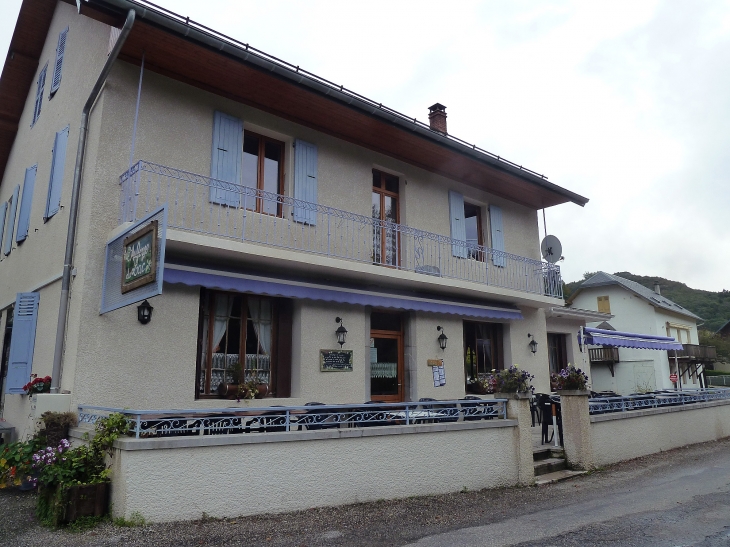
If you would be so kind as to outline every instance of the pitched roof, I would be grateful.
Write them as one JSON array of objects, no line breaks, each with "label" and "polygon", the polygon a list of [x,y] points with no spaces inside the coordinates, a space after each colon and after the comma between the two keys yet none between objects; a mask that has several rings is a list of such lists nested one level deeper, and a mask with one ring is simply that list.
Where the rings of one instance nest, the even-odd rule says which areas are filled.
[{"label": "pitched roof", "polygon": [[655,307],[693,318],[697,320],[703,320],[700,317],[665,297],[638,283],[624,278],[601,271],[581,283],[577,290],[571,296],[569,301],[571,301],[584,289],[603,286],[614,285],[618,285],[634,293]]}]

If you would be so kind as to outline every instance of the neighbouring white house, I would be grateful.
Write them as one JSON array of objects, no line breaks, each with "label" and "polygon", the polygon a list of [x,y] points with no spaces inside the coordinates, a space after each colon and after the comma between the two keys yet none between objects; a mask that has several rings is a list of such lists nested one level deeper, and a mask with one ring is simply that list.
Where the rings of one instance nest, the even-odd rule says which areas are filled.
[{"label": "neighbouring white house", "polygon": [[568,300],[568,306],[614,315],[610,321],[590,322],[586,326],[608,330],[662,337],[673,337],[684,349],[675,351],[652,351],[645,349],[591,346],[587,349],[593,391],[611,391],[624,395],[632,393],[674,388],[675,384],[670,379],[670,374],[678,374],[677,387],[686,388],[705,387],[702,374],[704,365],[713,362],[716,356],[713,347],[699,345],[697,323],[701,318],[662,295],[659,284],[652,290],[636,282],[604,272],[599,272],[581,283]]},{"label": "neighbouring white house", "polygon": [[[487,373],[517,363],[534,373],[537,390],[549,391],[550,332],[562,337],[562,362],[576,354],[575,339],[562,323],[549,332],[547,314],[563,305],[560,267],[541,260],[537,211],[563,203],[585,204],[588,200],[521,166],[449,135],[444,105],[431,105],[428,125],[148,2],[128,0],[24,0],[0,82],[0,328],[3,333],[0,415],[17,439],[29,436],[42,409],[77,410],[91,422],[91,407],[165,411],[167,418],[136,421],[137,438],[119,443],[112,494],[115,512],[139,511],[153,520],[275,511],[351,501],[508,484],[521,480],[514,470],[516,423],[488,408],[474,420],[464,412],[416,428],[403,413],[421,399],[462,400]],[[315,424],[305,404],[401,404],[403,409],[366,421],[377,413],[350,411],[360,422]],[[28,397],[22,388],[33,375],[52,376],[51,394]],[[287,416],[285,425],[253,413],[258,406]],[[246,384],[256,384],[259,400],[236,399]],[[429,463],[440,465],[438,482]]]}]

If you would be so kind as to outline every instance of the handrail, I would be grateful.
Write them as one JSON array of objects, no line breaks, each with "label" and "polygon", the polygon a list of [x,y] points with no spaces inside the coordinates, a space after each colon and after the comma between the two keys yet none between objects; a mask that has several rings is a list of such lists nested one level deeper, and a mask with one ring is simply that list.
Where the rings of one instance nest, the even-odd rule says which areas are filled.
[{"label": "handrail", "polygon": [[[260,244],[386,266],[441,277],[461,279],[561,298],[562,286],[559,266],[408,226],[332,207],[221,180],[167,166],[141,160],[120,176],[121,193],[119,223],[137,220],[138,215],[167,203],[169,207],[168,222],[170,227]],[[298,221],[296,214],[306,216],[310,221]],[[222,195],[225,199],[215,200],[212,195]]]}]

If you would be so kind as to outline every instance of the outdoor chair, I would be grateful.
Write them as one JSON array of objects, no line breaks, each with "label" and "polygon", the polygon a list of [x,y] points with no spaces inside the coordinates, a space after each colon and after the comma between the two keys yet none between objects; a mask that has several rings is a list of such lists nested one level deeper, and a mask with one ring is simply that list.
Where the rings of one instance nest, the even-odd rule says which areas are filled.
[{"label": "outdoor chair", "polygon": [[476,421],[484,419],[492,419],[499,414],[494,403],[490,403],[479,397],[473,396],[466,396],[460,400],[461,411],[464,417],[464,421]]},{"label": "outdoor chair", "polygon": [[[286,418],[285,411],[281,410],[273,410],[269,411],[265,411],[247,422],[246,425],[245,432],[282,432],[286,431]],[[277,407],[284,408],[280,405],[276,405],[271,407],[272,409]],[[256,426],[255,431],[252,426]]]},{"label": "outdoor chair", "polygon": [[[459,420],[459,409],[455,406],[450,406],[435,404],[423,404],[419,406],[423,411],[427,411],[431,416],[421,419],[419,417],[418,421],[422,423],[433,423],[454,422]],[[433,402],[437,404],[438,400],[432,398],[420,398],[418,402],[423,403]]]},{"label": "outdoor chair", "polygon": [[[335,413],[329,409],[311,409],[297,419],[297,424],[300,430],[304,429],[311,430],[316,430],[336,428],[340,428],[340,415]],[[324,406],[324,403],[318,402],[308,402],[303,406],[311,407]]]},{"label": "outdoor chair", "polygon": [[389,407],[380,407],[374,406],[380,404],[385,404],[381,401],[371,401],[364,402],[365,405],[373,405],[368,408],[363,408],[358,410],[358,414],[355,419],[356,425],[360,427],[370,427],[387,425],[391,425],[393,422],[387,419],[387,412],[391,410]]}]

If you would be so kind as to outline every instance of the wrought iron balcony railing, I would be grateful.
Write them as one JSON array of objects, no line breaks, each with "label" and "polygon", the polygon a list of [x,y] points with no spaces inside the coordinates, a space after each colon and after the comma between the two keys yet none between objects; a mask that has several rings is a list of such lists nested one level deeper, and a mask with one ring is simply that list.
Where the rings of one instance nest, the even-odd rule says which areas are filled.
[{"label": "wrought iron balcony railing", "polygon": [[481,283],[492,286],[559,298],[563,295],[560,266],[512,254],[403,225],[255,189],[144,161],[140,161],[121,176],[120,223],[136,220],[163,204],[168,204],[168,227],[300,252],[312,253],[350,261],[380,265],[421,274]]},{"label": "wrought iron balcony railing", "polygon": [[674,391],[666,390],[639,395],[635,395],[620,397],[598,397],[589,399],[589,411],[591,415],[671,406],[689,405],[698,403],[730,399],[730,389],[716,388],[704,389]]}]

